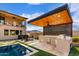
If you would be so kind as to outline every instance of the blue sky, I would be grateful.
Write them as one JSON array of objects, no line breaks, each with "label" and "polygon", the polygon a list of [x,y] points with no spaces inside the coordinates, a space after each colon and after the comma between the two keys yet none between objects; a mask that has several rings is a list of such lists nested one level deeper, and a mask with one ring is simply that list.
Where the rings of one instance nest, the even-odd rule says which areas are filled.
[{"label": "blue sky", "polygon": [[[30,18],[28,20],[32,19],[41,15],[56,8],[64,4],[58,3],[0,3],[0,10],[4,10],[9,12],[15,14],[25,17]],[[73,21],[74,21],[73,25],[73,29],[76,30],[78,30],[79,28],[79,10],[78,12],[79,8],[79,4],[69,4],[68,3],[69,7]],[[42,30],[42,28],[40,27],[29,24],[27,24],[27,30]]]}]

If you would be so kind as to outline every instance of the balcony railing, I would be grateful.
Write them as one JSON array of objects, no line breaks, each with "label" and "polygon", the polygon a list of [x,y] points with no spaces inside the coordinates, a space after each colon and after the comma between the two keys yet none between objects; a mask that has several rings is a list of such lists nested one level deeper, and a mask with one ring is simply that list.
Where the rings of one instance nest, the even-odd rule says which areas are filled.
[{"label": "balcony railing", "polygon": [[22,27],[26,28],[27,27],[21,24],[17,24],[19,25],[15,24],[17,25],[11,24],[10,24],[7,22],[3,23],[0,24],[1,25],[5,25],[17,27]]}]

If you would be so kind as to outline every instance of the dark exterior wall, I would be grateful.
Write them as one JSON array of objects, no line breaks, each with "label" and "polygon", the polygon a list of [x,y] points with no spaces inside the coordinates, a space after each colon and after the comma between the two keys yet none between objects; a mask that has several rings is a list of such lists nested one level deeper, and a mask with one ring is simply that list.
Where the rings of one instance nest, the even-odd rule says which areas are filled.
[{"label": "dark exterior wall", "polygon": [[70,36],[72,36],[72,24],[66,24],[62,25],[50,26],[50,25],[43,28],[43,35],[55,35],[64,34]]}]

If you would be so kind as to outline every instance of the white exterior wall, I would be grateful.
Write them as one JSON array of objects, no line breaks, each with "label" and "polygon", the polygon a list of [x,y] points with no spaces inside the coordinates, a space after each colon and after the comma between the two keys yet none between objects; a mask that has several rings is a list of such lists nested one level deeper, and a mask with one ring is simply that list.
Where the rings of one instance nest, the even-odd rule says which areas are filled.
[{"label": "white exterior wall", "polygon": [[[11,39],[17,39],[18,37],[18,35],[10,35],[10,30],[22,30],[22,35],[25,35],[26,34],[25,29],[24,27],[19,27],[7,25],[0,25],[0,40]],[[4,30],[9,30],[9,35],[4,35]]]}]

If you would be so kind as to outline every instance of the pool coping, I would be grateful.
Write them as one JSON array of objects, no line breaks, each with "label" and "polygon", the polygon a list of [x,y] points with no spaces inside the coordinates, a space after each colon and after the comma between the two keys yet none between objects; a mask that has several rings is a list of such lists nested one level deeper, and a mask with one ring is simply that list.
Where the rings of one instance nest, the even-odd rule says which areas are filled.
[{"label": "pool coping", "polygon": [[32,50],[34,52],[31,52],[23,56],[30,56],[38,52],[39,52],[39,51],[35,49],[24,44],[19,42],[16,42],[19,44],[25,47],[27,47],[27,48]]}]

